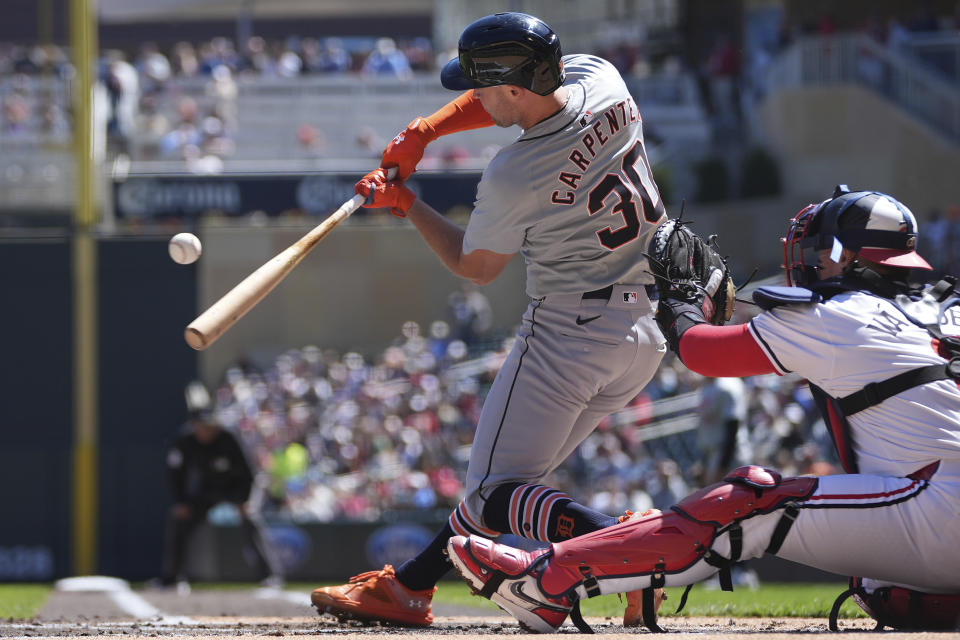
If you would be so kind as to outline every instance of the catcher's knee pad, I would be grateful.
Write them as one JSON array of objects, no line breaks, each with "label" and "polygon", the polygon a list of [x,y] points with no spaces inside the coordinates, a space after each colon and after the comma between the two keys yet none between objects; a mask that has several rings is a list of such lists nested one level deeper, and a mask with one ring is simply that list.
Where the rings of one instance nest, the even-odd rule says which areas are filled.
[{"label": "catcher's knee pad", "polygon": [[793,477],[785,479],[776,471],[755,465],[748,465],[736,469],[728,474],[723,481],[699,490],[674,505],[673,509],[697,521],[715,523],[719,528],[758,513],[769,513],[787,503],[811,496],[817,485],[817,479],[813,477]]},{"label": "catcher's knee pad", "polygon": [[832,631],[838,631],[837,619],[840,607],[845,600],[851,596],[861,609],[877,622],[877,630],[887,627],[898,629],[935,631],[952,630],[960,630],[960,594],[930,594],[899,587],[882,587],[868,593],[864,587],[860,578],[853,577],[850,582],[850,588],[838,597],[834,604],[830,615],[829,626]]},{"label": "catcher's knee pad", "polygon": [[[554,554],[548,571],[543,575],[543,586],[549,593],[561,593],[583,580],[588,593],[592,590],[588,583],[596,580],[650,576],[650,587],[663,587],[668,574],[683,574],[701,560],[721,573],[723,587],[729,589],[729,567],[740,559],[742,536],[739,523],[748,517],[772,512],[811,495],[817,486],[816,477],[782,479],[778,472],[756,466],[747,466],[735,470],[721,482],[697,491],[675,505],[666,513],[654,513],[608,528],[553,545]],[[796,514],[785,513],[767,549],[778,548]],[[721,533],[730,533],[730,557],[722,557],[710,549]],[[706,577],[701,570],[690,582]]]}]

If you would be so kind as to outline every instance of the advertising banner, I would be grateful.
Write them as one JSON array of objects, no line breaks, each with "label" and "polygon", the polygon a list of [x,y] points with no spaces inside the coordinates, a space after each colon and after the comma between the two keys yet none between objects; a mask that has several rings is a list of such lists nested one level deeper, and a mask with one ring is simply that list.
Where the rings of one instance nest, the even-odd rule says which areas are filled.
[{"label": "advertising banner", "polygon": [[[254,174],[192,175],[188,174],[130,175],[113,183],[115,214],[118,219],[133,221],[172,218],[193,218],[213,213],[233,217],[260,211],[271,217],[294,212],[302,214],[322,216],[332,212],[353,195],[354,184],[361,177],[353,173],[319,173],[285,174],[258,173]],[[479,172],[416,173],[407,183],[410,188],[440,212],[445,213],[458,206],[472,209],[480,176]]]}]

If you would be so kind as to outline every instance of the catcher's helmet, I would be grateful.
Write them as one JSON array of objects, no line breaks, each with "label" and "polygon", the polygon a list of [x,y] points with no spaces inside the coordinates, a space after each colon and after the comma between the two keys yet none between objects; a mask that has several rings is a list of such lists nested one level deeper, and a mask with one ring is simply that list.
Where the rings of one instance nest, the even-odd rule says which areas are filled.
[{"label": "catcher's helmet", "polygon": [[[838,185],[832,198],[815,205],[808,205],[791,220],[787,236],[783,241],[788,285],[808,286],[818,279],[818,251],[829,250],[837,252],[836,259],[843,248],[851,249],[863,258],[879,264],[895,267],[933,269],[916,251],[917,239],[917,223],[913,214],[905,205],[888,195],[873,191],[850,191],[846,185]],[[804,261],[804,249],[812,249],[812,257]]]},{"label": "catcher's helmet", "polygon": [[479,87],[508,84],[520,86],[540,95],[549,95],[561,85],[564,79],[559,38],[547,24],[535,17],[518,12],[503,12],[482,18],[469,25],[462,33],[458,45],[459,55],[444,66],[441,72],[441,83],[446,89],[461,90]]}]

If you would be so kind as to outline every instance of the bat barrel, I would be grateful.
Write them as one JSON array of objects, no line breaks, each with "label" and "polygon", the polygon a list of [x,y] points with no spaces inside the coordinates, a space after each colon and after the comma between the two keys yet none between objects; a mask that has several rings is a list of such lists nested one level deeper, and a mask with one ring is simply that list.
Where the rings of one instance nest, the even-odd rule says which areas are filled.
[{"label": "bat barrel", "polygon": [[203,350],[208,346],[209,342],[202,332],[197,329],[191,323],[185,330],[184,336],[185,340],[189,346],[196,350]]},{"label": "bat barrel", "polygon": [[253,272],[187,326],[184,333],[185,342],[196,351],[206,349],[285,278],[316,244],[362,204],[363,196],[355,195],[324,221],[292,245]]}]

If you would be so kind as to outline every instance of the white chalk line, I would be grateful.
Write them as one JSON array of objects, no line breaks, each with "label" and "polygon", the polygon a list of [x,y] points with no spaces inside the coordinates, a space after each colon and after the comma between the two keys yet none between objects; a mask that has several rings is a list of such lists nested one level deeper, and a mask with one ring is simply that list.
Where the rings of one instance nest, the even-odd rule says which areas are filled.
[{"label": "white chalk line", "polygon": [[254,593],[256,598],[261,599],[276,599],[283,600],[292,604],[300,606],[309,607],[313,606],[309,594],[301,592],[289,591],[277,589],[265,588],[259,588]]},{"label": "white chalk line", "polygon": [[146,619],[155,620],[161,624],[194,626],[199,623],[187,616],[175,616],[167,615],[134,592],[117,590],[106,593],[114,603],[125,613],[136,619]]}]

